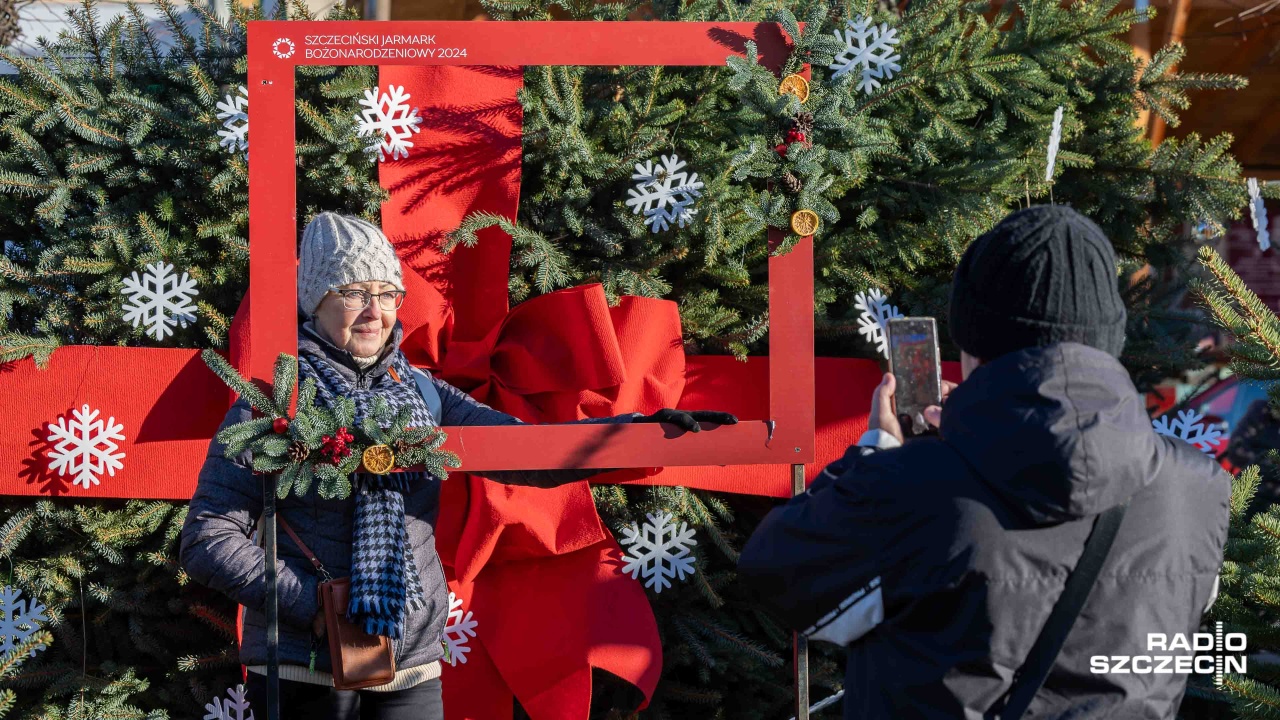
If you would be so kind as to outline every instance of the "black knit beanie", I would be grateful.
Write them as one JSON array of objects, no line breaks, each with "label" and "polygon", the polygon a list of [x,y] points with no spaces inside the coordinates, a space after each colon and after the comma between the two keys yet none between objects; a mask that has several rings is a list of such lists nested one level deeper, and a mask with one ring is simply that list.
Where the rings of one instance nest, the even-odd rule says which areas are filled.
[{"label": "black knit beanie", "polygon": [[1118,357],[1124,345],[1126,312],[1118,291],[1116,257],[1110,241],[1096,224],[1074,210],[1061,206],[1036,206],[1013,213],[970,245],[956,268],[950,299],[949,321],[952,340],[966,353],[986,361],[1023,348],[1070,341],[1088,345]]}]

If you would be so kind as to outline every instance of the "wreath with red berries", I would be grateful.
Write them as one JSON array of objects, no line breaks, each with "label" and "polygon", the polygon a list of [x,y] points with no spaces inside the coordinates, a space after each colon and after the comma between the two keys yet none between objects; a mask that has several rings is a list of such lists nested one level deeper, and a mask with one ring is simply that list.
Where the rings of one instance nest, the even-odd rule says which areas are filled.
[{"label": "wreath with red berries", "polygon": [[349,498],[352,488],[349,475],[358,471],[382,474],[417,466],[444,480],[449,469],[460,466],[458,455],[441,449],[447,435],[437,427],[407,428],[411,410],[407,407],[393,413],[383,398],[375,398],[366,416],[356,424],[354,402],[347,398],[337,398],[332,409],[315,403],[316,387],[314,379],[307,378],[298,390],[297,414],[288,418],[289,402],[297,386],[297,361],[293,356],[281,353],[276,362],[270,396],[239,374],[217,351],[205,350],[201,355],[208,367],[263,416],[230,425],[218,432],[217,440],[224,444],[224,456],[232,460],[248,449],[251,453],[254,472],[279,474],[277,495],[283,499],[293,492],[304,495],[314,486],[321,498]]}]

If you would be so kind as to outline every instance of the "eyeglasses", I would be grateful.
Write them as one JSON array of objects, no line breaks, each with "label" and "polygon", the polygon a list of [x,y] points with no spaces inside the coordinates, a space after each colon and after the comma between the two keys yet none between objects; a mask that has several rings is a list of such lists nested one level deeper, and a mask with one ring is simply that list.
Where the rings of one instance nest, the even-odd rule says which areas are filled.
[{"label": "eyeglasses", "polygon": [[342,297],[345,309],[349,311],[358,311],[367,308],[374,297],[378,298],[378,304],[381,310],[388,311],[400,309],[406,295],[406,291],[400,290],[387,291],[376,295],[362,289],[342,289],[331,286],[330,291]]}]

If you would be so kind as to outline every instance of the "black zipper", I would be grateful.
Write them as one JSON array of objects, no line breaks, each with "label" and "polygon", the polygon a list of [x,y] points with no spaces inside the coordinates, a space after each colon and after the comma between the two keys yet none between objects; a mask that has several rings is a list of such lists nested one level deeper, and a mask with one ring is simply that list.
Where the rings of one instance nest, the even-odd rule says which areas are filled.
[{"label": "black zipper", "polygon": [[445,621],[441,626],[439,638],[439,643],[444,653],[444,662],[450,661],[450,653],[447,644],[445,640],[449,614],[451,611],[449,599],[449,592],[445,572],[442,561],[437,550],[433,550],[433,555],[436,563],[440,571],[441,582],[445,585],[444,600],[444,607]]}]

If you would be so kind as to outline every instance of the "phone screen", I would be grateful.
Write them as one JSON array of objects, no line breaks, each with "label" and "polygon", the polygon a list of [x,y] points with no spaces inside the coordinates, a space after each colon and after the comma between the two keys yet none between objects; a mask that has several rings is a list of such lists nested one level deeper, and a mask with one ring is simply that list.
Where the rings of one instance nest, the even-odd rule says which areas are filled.
[{"label": "phone screen", "polygon": [[901,419],[904,414],[911,419],[913,428],[904,427],[903,431],[914,435],[930,429],[923,419],[923,410],[928,406],[941,404],[940,364],[935,319],[931,317],[892,318],[887,324],[890,358],[890,369],[896,379],[895,402],[895,414]]}]

